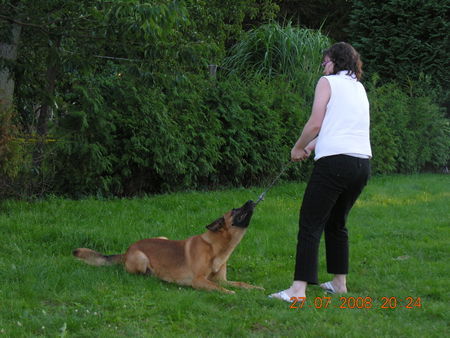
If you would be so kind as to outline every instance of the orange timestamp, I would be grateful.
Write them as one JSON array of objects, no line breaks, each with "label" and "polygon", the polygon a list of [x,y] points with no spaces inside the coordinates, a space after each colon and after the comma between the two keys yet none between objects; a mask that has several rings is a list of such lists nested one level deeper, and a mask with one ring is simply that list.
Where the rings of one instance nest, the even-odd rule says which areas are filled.
[{"label": "orange timestamp", "polygon": [[290,297],[291,302],[290,309],[300,309],[309,307],[319,309],[325,309],[333,307],[341,309],[394,309],[399,308],[414,309],[418,309],[422,308],[422,302],[420,297],[408,297],[404,298],[394,297],[382,297],[378,299],[374,299],[371,297],[345,297],[343,296],[339,298],[339,303],[337,304],[332,303],[332,297],[315,297],[312,302],[307,302],[307,297]]}]

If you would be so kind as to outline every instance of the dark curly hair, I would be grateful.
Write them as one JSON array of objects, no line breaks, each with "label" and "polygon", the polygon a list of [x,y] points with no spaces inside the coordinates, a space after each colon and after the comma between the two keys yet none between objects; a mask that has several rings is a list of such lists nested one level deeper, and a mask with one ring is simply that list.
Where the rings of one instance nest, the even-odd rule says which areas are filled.
[{"label": "dark curly hair", "polygon": [[328,56],[334,65],[333,74],[337,74],[339,71],[346,70],[348,71],[347,75],[355,75],[358,80],[360,80],[363,74],[362,69],[362,62],[359,53],[349,44],[345,42],[340,42],[333,45],[327,49],[323,53],[323,57]]}]

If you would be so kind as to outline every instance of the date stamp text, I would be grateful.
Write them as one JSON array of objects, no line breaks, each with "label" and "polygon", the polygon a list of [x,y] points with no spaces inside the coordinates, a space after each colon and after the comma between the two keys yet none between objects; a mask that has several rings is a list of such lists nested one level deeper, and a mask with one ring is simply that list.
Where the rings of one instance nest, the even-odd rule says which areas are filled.
[{"label": "date stamp text", "polygon": [[311,301],[305,297],[291,297],[291,302],[290,309],[300,309],[309,307],[319,309],[326,309],[332,307],[342,309],[395,309],[399,308],[412,309],[422,309],[422,302],[420,297],[408,297],[404,298],[394,297],[383,297],[376,299],[369,297],[343,297],[345,296],[339,298],[338,302],[330,297],[315,297]]}]

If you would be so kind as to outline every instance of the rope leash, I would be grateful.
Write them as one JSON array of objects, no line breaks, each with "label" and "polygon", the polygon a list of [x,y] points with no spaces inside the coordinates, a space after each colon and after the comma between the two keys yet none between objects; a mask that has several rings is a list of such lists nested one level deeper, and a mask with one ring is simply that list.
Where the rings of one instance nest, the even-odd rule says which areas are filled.
[{"label": "rope leash", "polygon": [[266,194],[273,186],[276,182],[282,175],[290,165],[292,162],[290,161],[285,164],[280,172],[271,183],[259,196],[256,202],[255,203],[255,208],[261,200],[262,201],[263,201]]}]

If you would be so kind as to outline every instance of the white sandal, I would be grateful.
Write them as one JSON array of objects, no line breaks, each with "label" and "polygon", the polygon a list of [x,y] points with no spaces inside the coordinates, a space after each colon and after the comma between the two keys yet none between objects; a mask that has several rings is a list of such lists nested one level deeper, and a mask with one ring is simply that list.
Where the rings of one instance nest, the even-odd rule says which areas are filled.
[{"label": "white sandal", "polygon": [[289,297],[285,291],[279,291],[281,292],[274,293],[268,296],[268,298],[277,299],[279,299],[289,303],[291,303],[294,301],[293,297]]},{"label": "white sandal", "polygon": [[320,287],[326,291],[326,292],[331,294],[335,294],[337,293],[331,281],[330,282],[326,282],[320,285]]}]

